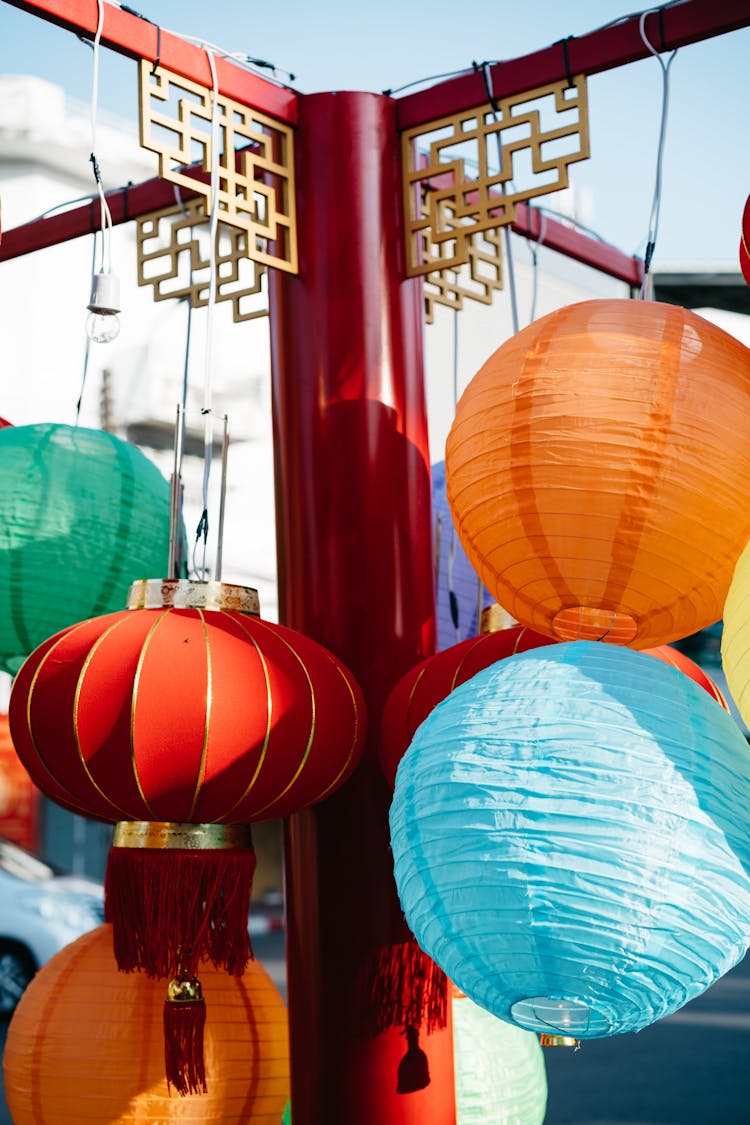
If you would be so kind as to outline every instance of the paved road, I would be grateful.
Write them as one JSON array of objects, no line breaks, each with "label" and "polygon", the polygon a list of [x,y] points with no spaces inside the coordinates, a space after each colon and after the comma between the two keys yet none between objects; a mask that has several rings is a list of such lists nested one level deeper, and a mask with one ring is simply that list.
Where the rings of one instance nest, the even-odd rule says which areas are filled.
[{"label": "paved road", "polygon": [[[750,956],[704,995],[671,1018],[638,1034],[587,1042],[577,1053],[562,1049],[545,1051],[549,1086],[549,1103],[545,1125],[750,1125]],[[281,936],[254,938],[254,949],[278,984],[283,985],[283,957]],[[3,1100],[0,1106],[0,1125],[12,1125]]]},{"label": "paved road", "polygon": [[638,1033],[588,1042],[577,1052],[561,1049],[545,1051],[550,1099],[545,1125],[750,1125],[750,956],[705,994],[668,1019]]}]

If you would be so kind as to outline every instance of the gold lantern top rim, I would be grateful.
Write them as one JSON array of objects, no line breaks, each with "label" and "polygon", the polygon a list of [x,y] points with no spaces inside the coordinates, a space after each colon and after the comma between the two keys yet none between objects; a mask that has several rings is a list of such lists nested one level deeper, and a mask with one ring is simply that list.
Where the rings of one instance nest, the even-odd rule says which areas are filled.
[{"label": "gold lantern top rim", "polygon": [[133,582],[128,593],[126,609],[171,608],[202,609],[238,612],[254,616],[260,616],[260,607],[258,591],[251,587],[211,580],[207,581],[149,578]]}]

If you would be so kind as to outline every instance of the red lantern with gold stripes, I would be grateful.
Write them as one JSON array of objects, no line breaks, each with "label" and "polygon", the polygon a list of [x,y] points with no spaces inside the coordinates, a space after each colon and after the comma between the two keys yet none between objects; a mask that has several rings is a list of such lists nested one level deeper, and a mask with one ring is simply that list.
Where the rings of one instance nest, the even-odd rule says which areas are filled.
[{"label": "red lantern with gold stripes", "polygon": [[[114,926],[115,955],[120,969],[191,982],[202,956],[235,975],[243,972],[250,954],[246,922],[255,863],[248,823],[286,816],[328,796],[352,773],[362,751],[366,724],[362,693],[348,670],[321,645],[290,629],[259,619],[256,591],[218,583],[150,581],[133,584],[127,610],[81,622],[49,638],[30,655],[15,680],[10,705],[11,732],[18,754],[37,785],[54,801],[85,816],[117,823],[107,871],[105,909]],[[174,1012],[191,1010],[178,1000],[188,998],[200,1017],[199,990],[174,988]]]},{"label": "red lantern with gold stripes", "polygon": [[432,710],[457,686],[497,661],[530,649],[555,643],[549,638],[522,626],[513,626],[483,633],[442,651],[421,662],[402,677],[391,691],[383,711],[379,749],[380,764],[387,781],[393,787],[398,765],[408,747],[417,728]]},{"label": "red lantern with gold stripes", "polygon": [[750,286],[750,196],[748,196],[743,213],[741,235],[739,249],[739,256],[740,266],[745,280]]},{"label": "red lantern with gold stripes", "polygon": [[[455,688],[495,662],[532,648],[557,643],[551,639],[520,625],[481,634],[440,652],[417,665],[398,681],[388,697],[383,711],[379,749],[380,764],[387,781],[393,787],[399,762],[405,753],[417,729],[437,704],[446,698]],[[728,706],[719,688],[699,666],[672,646],[662,645],[643,651],[674,667],[700,685],[727,711]]]}]

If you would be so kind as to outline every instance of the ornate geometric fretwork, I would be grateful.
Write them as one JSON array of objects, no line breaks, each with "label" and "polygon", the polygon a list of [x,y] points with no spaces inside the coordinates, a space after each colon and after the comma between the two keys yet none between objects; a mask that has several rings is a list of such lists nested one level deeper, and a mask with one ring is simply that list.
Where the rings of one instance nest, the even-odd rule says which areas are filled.
[{"label": "ornate geometric fretwork", "polygon": [[[205,306],[208,302],[210,277],[209,246],[209,222],[203,199],[197,199],[143,216],[137,220],[138,285],[152,285],[156,301],[174,298],[189,298],[193,307]],[[216,240],[217,301],[231,301],[235,323],[267,315],[267,302],[248,299],[262,293],[262,280],[267,268],[248,257],[248,232],[219,222]]]},{"label": "ornate geometric fretwork", "polygon": [[[495,292],[504,287],[502,257],[502,232],[499,228],[494,230],[480,231],[466,238],[467,252],[466,265],[443,268],[440,252],[445,244],[434,244],[426,237],[422,260],[428,261],[430,257],[438,268],[434,268],[424,277],[424,297],[427,323],[434,323],[434,305],[441,304],[460,312],[465,299],[471,299],[487,305],[492,303]],[[426,197],[423,208],[427,215],[429,208],[429,202]]]},{"label": "ornate geometric fretwork", "polygon": [[[218,198],[220,220],[248,233],[248,255],[258,263],[297,273],[297,253],[292,128],[225,96],[218,95],[220,144]],[[159,175],[164,179],[190,189],[210,200],[211,188],[207,178],[212,162],[212,91],[159,66],[152,74],[152,66],[142,59],[140,70],[140,137],[142,146],[159,154]],[[189,172],[190,166],[200,162],[204,173]]]},{"label": "ornate geometric fretwork", "polygon": [[[403,131],[404,200],[407,235],[407,273],[412,276],[434,272],[436,258],[440,258],[442,270],[454,268],[468,262],[473,236],[513,222],[516,203],[568,187],[568,166],[589,156],[588,112],[585,76],[577,76],[570,85],[564,80],[498,100],[496,112],[488,105]],[[424,215],[422,201],[425,188],[428,207]]]}]

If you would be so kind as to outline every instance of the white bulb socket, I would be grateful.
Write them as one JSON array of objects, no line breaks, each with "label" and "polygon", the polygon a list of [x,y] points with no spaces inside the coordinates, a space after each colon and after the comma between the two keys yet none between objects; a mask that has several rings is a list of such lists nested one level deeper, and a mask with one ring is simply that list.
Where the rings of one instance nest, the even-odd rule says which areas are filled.
[{"label": "white bulb socket", "polygon": [[92,313],[105,315],[110,314],[115,314],[120,311],[120,286],[119,279],[114,273],[101,271],[92,277],[92,283],[90,301],[87,307]]}]

